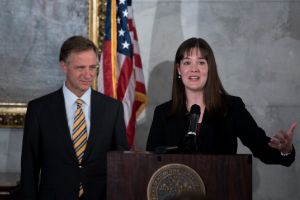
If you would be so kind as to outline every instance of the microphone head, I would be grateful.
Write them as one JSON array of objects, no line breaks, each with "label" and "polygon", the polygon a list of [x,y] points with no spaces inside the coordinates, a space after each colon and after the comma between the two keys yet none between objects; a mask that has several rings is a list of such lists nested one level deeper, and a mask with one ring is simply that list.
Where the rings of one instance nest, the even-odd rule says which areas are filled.
[{"label": "microphone head", "polygon": [[191,106],[190,113],[191,114],[201,115],[200,114],[200,106],[196,104],[194,104]]}]

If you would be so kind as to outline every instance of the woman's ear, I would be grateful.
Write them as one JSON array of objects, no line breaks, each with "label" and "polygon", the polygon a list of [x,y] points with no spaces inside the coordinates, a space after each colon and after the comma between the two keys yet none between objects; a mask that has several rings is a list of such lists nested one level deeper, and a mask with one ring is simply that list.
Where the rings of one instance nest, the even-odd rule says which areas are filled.
[{"label": "woman's ear", "polygon": [[180,65],[178,64],[176,64],[176,68],[178,76],[179,75],[181,75],[180,70]]}]

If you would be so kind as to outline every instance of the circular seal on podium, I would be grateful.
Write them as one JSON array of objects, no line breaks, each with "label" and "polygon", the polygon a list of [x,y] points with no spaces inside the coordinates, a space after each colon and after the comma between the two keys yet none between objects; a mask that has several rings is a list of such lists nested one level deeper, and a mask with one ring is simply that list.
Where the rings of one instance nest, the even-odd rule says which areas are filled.
[{"label": "circular seal on podium", "polygon": [[148,183],[147,190],[147,200],[164,200],[183,193],[187,193],[191,192],[192,193],[197,192],[198,194],[205,195],[206,193],[205,186],[199,174],[193,169],[186,165],[174,163],[175,164],[168,164],[161,167],[153,173]]}]

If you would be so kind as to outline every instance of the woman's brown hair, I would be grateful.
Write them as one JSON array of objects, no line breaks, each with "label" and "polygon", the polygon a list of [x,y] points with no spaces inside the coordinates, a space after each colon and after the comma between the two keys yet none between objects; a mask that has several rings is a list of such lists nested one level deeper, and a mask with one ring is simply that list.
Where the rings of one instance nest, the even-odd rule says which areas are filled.
[{"label": "woman's brown hair", "polygon": [[221,96],[227,94],[221,82],[217,71],[217,67],[214,55],[212,50],[208,43],[204,39],[200,38],[191,38],[184,41],[179,47],[176,53],[174,65],[173,79],[172,92],[172,104],[171,111],[170,115],[172,116],[188,112],[187,111],[186,104],[186,97],[185,88],[182,81],[178,76],[179,75],[177,69],[185,55],[190,53],[194,48],[199,49],[203,57],[208,63],[208,74],[207,81],[204,87],[204,102],[206,106],[207,111],[212,114],[220,114],[225,112],[225,106]]}]

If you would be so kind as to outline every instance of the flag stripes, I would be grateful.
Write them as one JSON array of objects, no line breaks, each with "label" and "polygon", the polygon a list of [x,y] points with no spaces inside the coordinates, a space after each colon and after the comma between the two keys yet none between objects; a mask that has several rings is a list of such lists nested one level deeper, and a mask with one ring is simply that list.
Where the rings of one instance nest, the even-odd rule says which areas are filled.
[{"label": "flag stripes", "polygon": [[122,101],[124,110],[124,116],[126,127],[126,131],[128,142],[130,147],[133,145],[135,132],[136,119],[138,115],[144,108],[147,102],[146,92],[141,59],[139,49],[137,33],[133,17],[133,13],[131,4],[131,0],[107,0],[107,8],[105,26],[105,32],[103,44],[103,49],[100,60],[100,66],[98,80],[98,90],[106,95],[110,96]]}]

